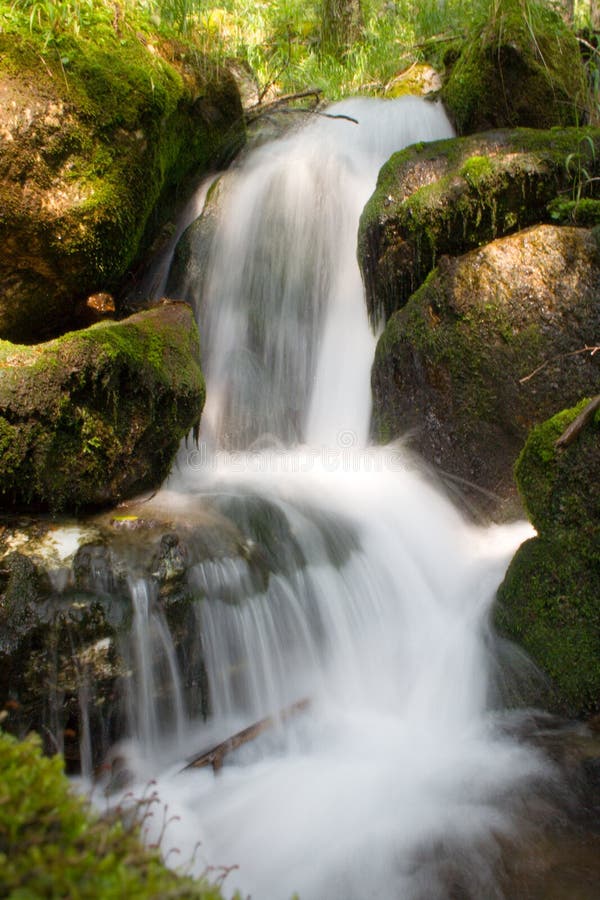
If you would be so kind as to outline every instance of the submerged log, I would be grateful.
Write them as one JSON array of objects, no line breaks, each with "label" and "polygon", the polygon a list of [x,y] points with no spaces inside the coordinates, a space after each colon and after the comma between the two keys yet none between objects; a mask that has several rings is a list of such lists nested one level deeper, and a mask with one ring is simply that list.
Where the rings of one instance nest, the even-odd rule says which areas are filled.
[{"label": "submerged log", "polygon": [[305,698],[285,708],[276,715],[267,717],[251,725],[209,749],[201,752],[189,760],[182,772],[194,768],[202,768],[210,765],[215,774],[222,768],[224,757],[242,745],[251,741],[277,724],[306,709],[309,705],[309,699]]}]

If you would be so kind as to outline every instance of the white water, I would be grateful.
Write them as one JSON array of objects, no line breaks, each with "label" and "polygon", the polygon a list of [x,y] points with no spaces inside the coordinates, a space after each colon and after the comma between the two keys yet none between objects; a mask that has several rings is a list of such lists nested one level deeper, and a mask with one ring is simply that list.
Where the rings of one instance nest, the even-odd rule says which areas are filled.
[{"label": "white water", "polygon": [[189,753],[301,698],[310,697],[310,709],[229,757],[222,771],[165,772],[157,782],[160,796],[180,819],[169,827],[162,849],[179,848],[178,864],[195,856],[194,871],[210,866],[238,866],[224,881],[228,893],[236,888],[258,900],[284,900],[297,890],[302,900],[345,900],[503,896],[495,874],[500,837],[512,833],[514,805],[526,783],[543,772],[541,760],[502,734],[489,707],[488,611],[511,554],[528,532],[524,525],[482,530],[469,525],[399,448],[367,448],[370,407],[369,374],[375,339],[369,331],[355,253],[358,216],[374,186],[378,169],[391,152],[415,141],[451,135],[442,111],[420,100],[394,101],[351,101],[331,110],[358,118],[360,124],[324,119],[251,155],[228,182],[221,223],[213,241],[204,295],[198,299],[209,398],[202,425],[203,453],[184,453],[161,498],[185,511],[216,496],[249,517],[258,502],[273,539],[268,577],[258,578],[249,541],[246,556],[199,565],[191,580],[205,597],[199,612],[214,719],[189,738]]},{"label": "white water", "polygon": [[130,579],[133,618],[131,630],[132,676],[128,693],[129,719],[146,753],[156,752],[166,734],[180,747],[182,739],[185,719],[181,683],[173,644],[166,621],[152,594],[152,586],[145,579]]}]

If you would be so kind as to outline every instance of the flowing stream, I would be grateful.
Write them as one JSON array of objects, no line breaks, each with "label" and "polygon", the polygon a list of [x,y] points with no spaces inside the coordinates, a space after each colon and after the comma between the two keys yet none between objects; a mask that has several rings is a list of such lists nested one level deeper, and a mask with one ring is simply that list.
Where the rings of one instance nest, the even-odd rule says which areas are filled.
[{"label": "flowing stream", "polygon": [[[376,339],[369,327],[356,258],[357,222],[385,159],[406,145],[452,135],[441,107],[408,97],[397,101],[351,100],[330,109],[335,118],[319,118],[250,153],[219,185],[220,207],[202,278],[185,286],[199,314],[208,397],[198,449],[186,447],[159,500],[184,514],[209,501],[253,534],[239,555],[198,563],[188,577],[202,599],[196,611],[211,702],[210,720],[183,723],[176,662],[163,624],[151,619],[147,586],[133,584],[138,669],[137,732],[146,745],[181,732],[171,756],[158,775],[157,790],[173,820],[162,839],[163,849],[178,848],[176,860],[200,874],[207,866],[236,867],[225,878],[226,895],[237,889],[257,900],[284,900],[297,891],[302,900],[489,898],[505,896],[497,870],[502,848],[515,835],[523,791],[552,774],[541,756],[512,738],[496,703],[493,642],[488,621],[495,590],[516,547],[530,532],[524,524],[481,529],[467,522],[401,446],[369,447],[370,371]],[[225,758],[222,770],[181,770],[183,757],[306,698],[307,707]],[[159,653],[174,698],[166,722],[152,706],[157,676],[150,654]]]}]

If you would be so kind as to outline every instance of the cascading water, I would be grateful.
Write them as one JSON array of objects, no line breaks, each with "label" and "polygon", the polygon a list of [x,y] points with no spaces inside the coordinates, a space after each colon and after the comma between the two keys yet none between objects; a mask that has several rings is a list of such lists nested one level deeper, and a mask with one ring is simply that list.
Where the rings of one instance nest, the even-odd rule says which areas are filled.
[{"label": "cascading water", "polygon": [[[350,100],[330,109],[332,114],[253,152],[227,180],[200,297],[190,283],[200,321],[209,401],[202,421],[200,451],[185,450],[160,499],[185,512],[209,500],[251,535],[241,555],[197,564],[188,576],[196,593],[212,710],[211,734],[226,734],[303,698],[311,700],[308,709],[226,759],[218,777],[206,770],[162,774],[157,790],[180,820],[169,828],[163,847],[178,846],[180,862],[201,843],[197,871],[207,864],[239,867],[226,884],[260,900],[282,900],[298,890],[301,899],[502,897],[495,864],[513,828],[513,805],[524,784],[547,774],[540,758],[507,737],[489,708],[488,609],[510,555],[527,532],[523,525],[482,531],[467,523],[399,447],[367,447],[370,410],[369,375],[375,339],[369,329],[355,253],[358,218],[386,158],[409,143],[450,136],[450,127],[440,107],[412,98],[395,101]],[[201,726],[190,732],[189,752],[210,741]],[[147,713],[146,731],[153,732],[158,720]],[[152,669],[146,661],[146,688],[151,689]]]},{"label": "cascading water", "polygon": [[131,681],[128,700],[130,721],[135,723],[134,730],[144,748],[151,752],[155,750],[165,732],[181,744],[185,719],[181,683],[174,648],[166,622],[153,597],[151,584],[143,579],[130,579],[132,605],[132,623],[131,636],[132,666],[135,676]]}]

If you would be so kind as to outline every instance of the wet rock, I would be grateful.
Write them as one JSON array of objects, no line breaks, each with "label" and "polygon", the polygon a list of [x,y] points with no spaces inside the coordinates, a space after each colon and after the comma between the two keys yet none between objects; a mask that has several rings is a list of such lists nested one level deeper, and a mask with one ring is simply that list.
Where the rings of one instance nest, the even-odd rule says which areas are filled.
[{"label": "wet rock", "polygon": [[203,212],[184,232],[176,245],[166,287],[167,296],[182,298],[194,306],[202,295],[208,269],[209,256],[218,222],[219,207],[225,194],[227,182],[231,176],[226,173],[216,180],[209,190]]},{"label": "wet rock", "polygon": [[39,622],[39,612],[37,605],[42,595],[39,576],[35,564],[26,556],[17,552],[11,552],[1,560],[0,577],[2,584],[2,591],[0,595],[0,653],[4,654],[11,653],[18,644],[22,636]]},{"label": "wet rock", "polygon": [[375,435],[386,442],[404,434],[424,458],[450,475],[482,511],[498,515],[506,502],[516,499],[512,469],[529,429],[555,411],[557,403],[574,403],[587,391],[600,391],[600,355],[581,351],[600,331],[600,260],[594,234],[584,229],[542,226],[501,239],[458,258],[443,257],[434,273],[403,309],[391,317],[378,344],[372,375]]},{"label": "wet rock", "polygon": [[160,485],[168,473],[181,439],[198,424],[204,399],[204,385],[199,363],[199,339],[191,311],[184,303],[165,303],[120,322],[106,322],[32,348],[0,343],[0,503],[4,510],[28,509],[74,510],[105,506]]},{"label": "wet rock", "polygon": [[[41,733],[47,751],[63,750],[70,771],[98,766],[111,743],[132,734],[131,706],[135,707],[135,692],[138,681],[134,597],[137,590],[148,594],[149,637],[164,627],[180,674],[187,712],[198,717],[208,711],[209,699],[197,603],[217,598],[219,578],[205,590],[193,578],[199,567],[220,572],[220,578],[235,558],[247,568],[247,562],[238,556],[246,538],[239,528],[208,504],[199,507],[197,501],[174,517],[172,509],[146,502],[134,502],[115,513],[101,514],[81,524],[67,520],[57,523],[49,519],[3,520],[0,571],[0,711],[5,729],[21,736],[32,729]],[[168,691],[156,699],[170,714],[174,699]],[[137,523],[134,529],[117,527],[122,518]],[[253,583],[248,583],[246,593],[253,593]]]}]

